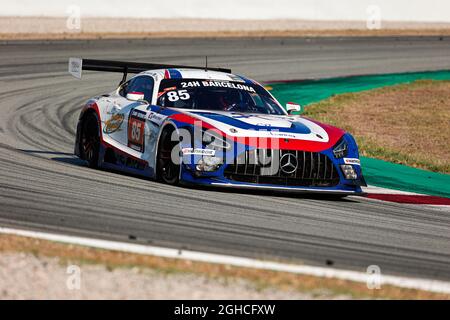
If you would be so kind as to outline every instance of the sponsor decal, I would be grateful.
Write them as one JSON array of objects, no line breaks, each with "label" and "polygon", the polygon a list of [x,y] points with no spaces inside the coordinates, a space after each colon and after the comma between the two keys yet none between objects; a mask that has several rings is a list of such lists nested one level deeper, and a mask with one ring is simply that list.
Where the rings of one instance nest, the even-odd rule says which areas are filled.
[{"label": "sponsor decal", "polygon": [[182,150],[182,154],[185,155],[193,155],[210,156],[215,156],[215,150],[211,149],[191,148],[183,148]]},{"label": "sponsor decal", "polygon": [[290,138],[296,138],[296,135],[294,134],[278,132],[279,131],[269,131],[269,134],[273,136],[279,137]]},{"label": "sponsor decal", "polygon": [[360,159],[354,158],[344,158],[344,162],[345,164],[358,165],[359,167],[360,163]]},{"label": "sponsor decal", "polygon": [[167,116],[162,115],[158,113],[151,111],[147,114],[147,120],[151,121],[151,122],[156,124],[159,126],[162,124],[167,117]]},{"label": "sponsor decal", "polygon": [[144,137],[145,131],[145,121],[147,113],[139,110],[133,109],[130,113],[128,124],[128,147],[140,152],[144,152],[145,148],[145,141]]},{"label": "sponsor decal", "polygon": [[201,87],[200,81],[191,81],[187,82],[181,82],[182,89],[183,88],[188,88],[197,87]]},{"label": "sponsor decal", "polygon": [[249,92],[256,92],[254,88],[250,86],[244,84],[225,81],[201,80],[203,81],[197,81],[181,82],[182,89],[183,88],[205,87],[212,87],[229,88],[248,91]]},{"label": "sponsor decal", "polygon": [[106,134],[110,134],[115,132],[119,130],[123,122],[124,118],[124,114],[118,114],[120,113],[116,114],[113,114],[109,120],[105,121],[103,131]]},{"label": "sponsor decal", "polygon": [[175,90],[178,88],[174,86],[174,87],[165,88],[163,91],[158,92],[158,98],[165,94],[165,93],[169,91]]},{"label": "sponsor decal", "polygon": [[132,109],[130,113],[130,117],[139,118],[137,119],[145,120],[146,118],[146,112],[144,111],[138,110],[136,109]]}]

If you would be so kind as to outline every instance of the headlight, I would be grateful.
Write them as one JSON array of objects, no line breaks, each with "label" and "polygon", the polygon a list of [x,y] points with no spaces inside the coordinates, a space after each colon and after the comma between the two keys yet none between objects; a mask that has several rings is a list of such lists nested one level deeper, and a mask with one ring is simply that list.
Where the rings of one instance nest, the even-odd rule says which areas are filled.
[{"label": "headlight", "polygon": [[212,156],[203,156],[198,162],[196,166],[196,170],[199,171],[205,171],[209,172],[217,170],[219,168],[223,161],[223,159],[218,157]]},{"label": "headlight", "polygon": [[333,155],[334,153],[335,158],[342,158],[347,156],[348,152],[348,145],[345,139],[343,137],[336,145],[333,150]]},{"label": "headlight", "polygon": [[357,179],[357,175],[352,165],[341,165],[341,168],[345,177],[345,179],[353,180]]},{"label": "headlight", "polygon": [[207,146],[205,147],[216,150],[220,150],[229,149],[230,145],[226,140],[225,141],[221,135],[213,130],[207,130],[203,132],[202,142]]}]

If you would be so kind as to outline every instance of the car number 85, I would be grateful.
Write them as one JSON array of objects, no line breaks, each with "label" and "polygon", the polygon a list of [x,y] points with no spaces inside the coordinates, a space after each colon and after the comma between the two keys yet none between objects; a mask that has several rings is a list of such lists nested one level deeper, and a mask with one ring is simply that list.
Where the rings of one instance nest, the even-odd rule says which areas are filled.
[{"label": "car number 85", "polygon": [[167,94],[169,101],[174,102],[180,100],[186,100],[190,99],[190,96],[187,90],[179,90],[177,91],[171,91],[167,93]]},{"label": "car number 85", "polygon": [[132,140],[137,141],[139,141],[140,140],[141,130],[142,123],[140,122],[134,122],[132,123],[131,134]]}]

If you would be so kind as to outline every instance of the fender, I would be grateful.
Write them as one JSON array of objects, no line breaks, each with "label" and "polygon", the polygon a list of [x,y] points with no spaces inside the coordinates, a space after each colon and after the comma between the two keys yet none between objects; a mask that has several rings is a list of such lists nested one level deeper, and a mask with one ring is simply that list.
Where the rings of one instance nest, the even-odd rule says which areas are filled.
[{"label": "fender", "polygon": [[[157,161],[159,153],[159,148],[162,132],[163,132],[165,128],[170,126],[173,127],[175,132],[179,135],[179,129],[174,122],[170,119],[166,119],[161,126],[157,137],[156,143],[155,154],[152,160],[153,160],[153,164],[148,164],[151,166],[153,165],[155,174],[155,180],[158,174],[157,169]],[[181,169],[180,171],[180,179],[181,177]]]},{"label": "fender", "polygon": [[90,112],[94,113],[96,116],[98,123],[99,133],[101,144],[103,141],[101,126],[101,121],[98,106],[95,100],[89,100],[82,108],[81,112],[80,113],[77,125],[76,136],[74,150],[74,154],[81,158],[82,158],[81,149],[80,151],[81,136],[82,124],[84,120],[84,117]]},{"label": "fender", "polygon": [[95,100],[89,100],[86,104],[82,109],[77,126],[76,140],[74,153],[81,158],[82,156],[80,148],[82,124],[86,115],[90,113],[94,113],[98,121],[99,135],[101,147],[99,159],[99,165],[103,164],[103,160],[106,149],[112,149],[114,152],[126,157],[130,158],[143,164],[148,165],[148,162],[142,159],[133,156],[123,151],[112,145],[104,140],[99,109],[97,104]]}]

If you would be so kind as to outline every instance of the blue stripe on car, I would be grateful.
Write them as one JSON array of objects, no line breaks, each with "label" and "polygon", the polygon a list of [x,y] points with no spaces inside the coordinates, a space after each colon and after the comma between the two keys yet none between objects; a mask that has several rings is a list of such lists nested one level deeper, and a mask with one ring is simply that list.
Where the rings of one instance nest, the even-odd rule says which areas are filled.
[{"label": "blue stripe on car", "polygon": [[[250,116],[239,114],[232,117],[224,115],[207,112],[198,112],[192,111],[189,113],[196,114],[217,121],[221,122],[234,127],[239,128],[246,130],[252,130],[250,129],[256,130],[261,128],[261,126],[253,125],[239,120],[239,118],[245,118]],[[311,133],[310,129],[305,125],[299,122],[292,122],[292,126],[290,128],[274,127],[276,126],[264,128],[269,131],[273,130],[277,130],[280,132],[292,133],[307,134]]]},{"label": "blue stripe on car", "polygon": [[168,71],[170,75],[171,79],[182,79],[182,75],[181,74],[178,70],[174,69],[168,69]]},{"label": "blue stripe on car", "polygon": [[255,84],[253,81],[243,76],[239,75],[236,75],[243,80],[246,84],[251,84],[249,85]]}]

